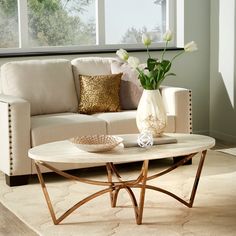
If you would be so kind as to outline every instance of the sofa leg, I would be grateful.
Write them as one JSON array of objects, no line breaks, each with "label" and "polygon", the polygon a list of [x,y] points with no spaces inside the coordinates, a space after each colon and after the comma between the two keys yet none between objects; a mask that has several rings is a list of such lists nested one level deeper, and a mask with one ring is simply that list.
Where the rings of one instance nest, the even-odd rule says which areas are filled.
[{"label": "sofa leg", "polygon": [[8,176],[6,173],[5,176],[6,184],[11,187],[15,186],[26,185],[28,184],[29,175],[12,176]]},{"label": "sofa leg", "polygon": [[[185,158],[185,156],[181,156],[177,157],[173,157],[174,164],[175,164]],[[183,165],[191,165],[192,163],[192,157],[191,159],[184,163]]]}]

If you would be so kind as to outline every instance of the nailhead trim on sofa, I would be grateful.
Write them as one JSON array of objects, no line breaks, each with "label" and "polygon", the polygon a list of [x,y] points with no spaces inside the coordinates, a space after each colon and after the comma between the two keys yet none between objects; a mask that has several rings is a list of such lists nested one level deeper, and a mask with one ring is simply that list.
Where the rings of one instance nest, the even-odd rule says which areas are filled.
[{"label": "nailhead trim on sofa", "polygon": [[190,124],[189,122],[190,128],[190,132],[192,135],[192,92],[193,91],[189,90],[189,108],[190,106],[189,113],[189,118],[190,116],[189,120]]},{"label": "nailhead trim on sofa", "polygon": [[11,116],[11,106],[12,105],[8,104],[8,116],[9,132],[9,141],[10,157],[10,175],[12,175],[13,169],[13,154],[12,139],[12,131]]}]

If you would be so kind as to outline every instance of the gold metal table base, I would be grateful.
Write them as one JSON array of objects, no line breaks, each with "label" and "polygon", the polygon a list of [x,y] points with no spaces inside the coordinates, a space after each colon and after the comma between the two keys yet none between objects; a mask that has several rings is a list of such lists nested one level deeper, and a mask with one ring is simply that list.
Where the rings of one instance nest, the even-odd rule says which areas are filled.
[{"label": "gold metal table base", "polygon": [[[185,158],[173,165],[169,168],[156,174],[151,176],[147,176],[148,172],[148,160],[144,160],[139,176],[135,180],[123,181],[113,163],[110,162],[106,164],[107,174],[108,181],[96,181],[78,177],[64,172],[57,169],[45,162],[39,161],[35,161],[35,164],[39,180],[54,224],[57,225],[74,211],[81,206],[87,202],[106,193],[110,193],[111,207],[116,207],[116,205],[118,194],[121,189],[125,189],[129,195],[131,199],[133,205],[135,216],[136,222],[138,225],[142,223],[143,210],[144,206],[145,194],[146,189],[150,189],[156,191],[161,192],[170,196],[174,198],[178,201],[190,208],[192,207],[196,193],[200,177],[206,154],[206,150],[201,153],[201,157],[198,166],[196,174],[189,201],[183,199],[173,193],[161,188],[147,184],[147,181],[157,178],[173,170],[182,165],[196,155],[198,153],[194,153],[185,157]],[[59,217],[57,218],[55,214],[51,200],[49,195],[40,169],[40,165],[45,167],[68,179],[94,185],[107,186],[102,190],[98,191],[91,195],[78,202]],[[135,195],[132,190],[132,188],[140,188],[139,205],[137,202]],[[117,181],[113,181],[113,177],[116,177]]]}]

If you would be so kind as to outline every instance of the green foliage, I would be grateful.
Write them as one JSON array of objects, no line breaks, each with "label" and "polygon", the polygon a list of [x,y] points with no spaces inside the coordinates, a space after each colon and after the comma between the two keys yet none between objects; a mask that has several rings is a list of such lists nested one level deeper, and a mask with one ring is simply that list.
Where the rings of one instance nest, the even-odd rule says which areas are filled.
[{"label": "green foliage", "polygon": [[0,48],[17,47],[18,43],[18,32],[17,27],[18,29],[17,9],[17,0],[0,0]]},{"label": "green foliage", "polygon": [[[165,78],[169,76],[177,76],[173,73],[167,73],[170,71],[174,57],[171,61],[163,59],[166,49],[167,45],[166,43],[166,47],[164,49],[161,60],[150,57],[150,55],[148,51],[148,47],[147,46],[147,51],[149,56],[147,60],[147,65],[144,69],[136,68],[139,74],[139,77],[138,77],[143,88],[149,90],[153,90],[158,89]],[[177,56],[180,55],[179,53]]]},{"label": "green foliage", "polygon": [[92,1],[78,1],[46,0],[28,0],[29,18],[29,30],[31,42],[32,46],[57,46],[68,45],[95,44],[95,24],[94,20],[90,19],[90,21],[85,23],[81,20],[81,16],[85,10],[85,7]]},{"label": "green foliage", "polygon": [[137,29],[133,27],[130,28],[126,31],[122,37],[121,42],[122,43],[141,43],[142,41],[142,34],[147,33],[147,29],[148,28],[144,27],[140,29]]},{"label": "green foliage", "polygon": [[149,71],[155,70],[154,69],[157,64],[157,61],[156,60],[152,58],[148,58],[147,63],[147,67]]},{"label": "green foliage", "polygon": [[136,68],[139,73],[139,79],[141,84],[144,89],[151,90],[158,89],[164,79],[168,76],[176,76],[174,75],[176,74],[172,73],[165,74],[170,70],[171,66],[171,61],[166,60],[160,61],[157,59],[152,58],[148,58],[147,61],[147,67],[144,68],[144,70],[142,70],[138,68]]},{"label": "green foliage", "polygon": [[[96,32],[95,19],[87,19],[83,22],[83,15],[86,11],[86,9],[89,4],[94,2],[94,0],[28,0],[29,40],[31,46],[53,46],[76,45],[88,45],[95,44],[96,40]],[[17,0],[0,0],[0,48],[18,47],[18,23],[17,4]]]},{"label": "green foliage", "polygon": [[17,9],[17,0],[0,0],[0,8],[2,13],[3,11],[5,15],[9,15],[12,16],[16,13]]},{"label": "green foliage", "polygon": [[[148,33],[148,29],[144,26],[143,28],[137,29],[133,27],[127,29],[127,30],[121,38],[121,43],[127,44],[134,43],[142,43],[142,35]],[[159,42],[161,39],[161,32],[160,27],[161,26],[157,25],[151,30],[154,32],[155,32],[152,36],[152,41],[155,42]]]}]

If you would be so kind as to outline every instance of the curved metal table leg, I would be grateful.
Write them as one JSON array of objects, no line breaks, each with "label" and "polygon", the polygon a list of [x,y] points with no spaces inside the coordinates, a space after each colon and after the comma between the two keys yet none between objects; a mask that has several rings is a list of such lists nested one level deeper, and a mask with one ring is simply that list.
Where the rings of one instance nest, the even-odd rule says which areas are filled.
[{"label": "curved metal table leg", "polygon": [[[41,185],[46,202],[52,219],[54,224],[58,224],[69,215],[78,208],[87,202],[104,194],[110,192],[111,206],[115,207],[119,191],[123,188],[127,191],[131,199],[133,206],[136,220],[137,224],[141,224],[142,220],[143,208],[144,204],[145,192],[146,188],[145,188],[147,176],[148,166],[148,160],[145,160],[141,172],[139,176],[136,180],[122,181],[120,176],[113,163],[106,163],[107,169],[108,182],[91,180],[81,178],[69,174],[59,170],[52,166],[44,162],[39,161],[35,161],[35,164],[39,181]],[[57,218],[55,213],[53,207],[43,176],[40,169],[40,165],[41,165],[47,168],[68,179],[90,184],[102,186],[107,186],[107,188],[99,191],[85,198],[77,203],[69,209],[59,217]],[[136,198],[130,186],[126,185],[128,184],[132,186],[139,183],[141,184],[139,207]],[[112,181],[112,175],[115,174],[119,181],[117,182]]]},{"label": "curved metal table leg", "polygon": [[[89,201],[102,195],[106,193],[110,194],[111,207],[115,207],[116,205],[118,194],[121,189],[125,189],[128,193],[131,199],[133,206],[137,225],[142,223],[143,212],[145,199],[145,195],[146,189],[149,189],[167,194],[188,207],[192,207],[194,202],[195,197],[199,181],[202,169],[207,151],[206,150],[202,152],[191,193],[190,200],[186,201],[173,193],[161,188],[147,184],[147,181],[157,178],[168,173],[172,171],[197,154],[195,153],[188,156],[184,159],[175,164],[169,168],[161,172],[148,177],[148,160],[143,161],[143,165],[139,175],[136,180],[123,181],[119,173],[115,167],[113,163],[106,163],[108,181],[99,181],[82,178],[69,174],[59,170],[52,166],[47,163],[40,161],[35,161],[36,171],[37,169],[38,178],[42,188],[50,213],[52,219],[54,224],[58,224],[69,215],[78,208]],[[59,217],[57,218],[49,195],[40,169],[40,165],[41,165],[47,168],[68,179],[74,180],[85,183],[95,185],[104,186],[107,187],[85,198],[77,203],[69,209]],[[134,192],[133,194],[132,188],[140,188],[139,204],[138,205]],[[117,178],[117,182],[113,181],[112,176],[114,176]]]}]

